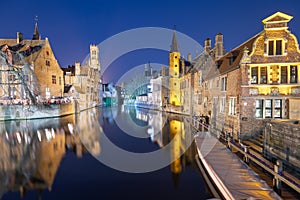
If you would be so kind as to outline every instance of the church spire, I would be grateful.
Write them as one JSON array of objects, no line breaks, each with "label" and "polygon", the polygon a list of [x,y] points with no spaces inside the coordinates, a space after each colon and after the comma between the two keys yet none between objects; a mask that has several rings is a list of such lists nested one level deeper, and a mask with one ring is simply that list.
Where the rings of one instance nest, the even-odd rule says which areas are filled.
[{"label": "church spire", "polygon": [[170,52],[179,52],[177,40],[176,33],[176,29],[174,26],[174,31],[173,35],[172,42],[170,50]]},{"label": "church spire", "polygon": [[38,29],[38,18],[36,15],[35,20],[36,21],[35,26],[32,40],[40,40],[40,35]]}]

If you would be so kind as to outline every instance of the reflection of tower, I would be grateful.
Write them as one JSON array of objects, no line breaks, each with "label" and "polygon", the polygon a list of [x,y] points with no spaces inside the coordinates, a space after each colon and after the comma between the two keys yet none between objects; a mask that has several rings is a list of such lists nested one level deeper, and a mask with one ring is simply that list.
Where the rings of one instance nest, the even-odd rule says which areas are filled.
[{"label": "reflection of tower", "polygon": [[173,161],[171,164],[171,171],[173,176],[175,187],[177,187],[179,179],[179,174],[180,174],[182,170],[181,161],[180,154],[181,156],[181,136],[183,129],[183,124],[181,121],[175,120],[174,119],[170,121],[170,138],[172,139],[171,144],[171,160]]},{"label": "reflection of tower", "polygon": [[[40,159],[38,159],[37,169],[33,177],[37,180],[43,180],[50,191],[58,168],[60,164],[61,160],[65,153],[65,136],[64,132],[62,133],[55,134],[54,131],[52,128],[53,133],[51,133],[56,135],[50,141],[44,140],[40,143],[39,150],[39,155],[36,156]],[[38,183],[36,187],[37,189],[39,188]]]},{"label": "reflection of tower", "polygon": [[170,99],[169,103],[176,106],[180,106],[182,105],[180,95],[180,83],[179,79],[180,73],[180,53],[178,49],[178,45],[176,36],[176,32],[174,31],[172,42],[169,55],[169,71],[170,81],[169,85],[170,89]]}]

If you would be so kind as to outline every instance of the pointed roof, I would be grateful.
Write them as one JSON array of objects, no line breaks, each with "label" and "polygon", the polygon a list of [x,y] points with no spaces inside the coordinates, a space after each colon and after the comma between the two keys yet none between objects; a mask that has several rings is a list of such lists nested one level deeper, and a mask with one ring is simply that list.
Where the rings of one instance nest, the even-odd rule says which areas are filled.
[{"label": "pointed roof", "polygon": [[34,31],[32,40],[40,40],[40,37],[38,29],[38,20],[36,16],[35,21],[36,21]]},{"label": "pointed roof", "polygon": [[294,17],[281,12],[277,12],[272,15],[268,17],[263,20],[262,21],[263,24],[273,23],[284,22],[288,22]]},{"label": "pointed roof", "polygon": [[174,30],[172,41],[171,48],[170,47],[170,52],[179,52],[178,44],[176,35],[176,31]]}]

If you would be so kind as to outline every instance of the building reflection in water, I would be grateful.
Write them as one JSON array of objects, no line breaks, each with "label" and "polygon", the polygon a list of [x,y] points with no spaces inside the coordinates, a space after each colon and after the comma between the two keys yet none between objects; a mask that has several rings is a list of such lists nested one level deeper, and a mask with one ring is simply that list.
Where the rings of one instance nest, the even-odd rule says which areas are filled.
[{"label": "building reflection in water", "polygon": [[80,158],[87,148],[95,155],[100,154],[100,132],[95,130],[100,130],[100,126],[98,122],[97,113],[94,109],[87,112],[83,112],[79,115],[72,115],[67,117],[35,120],[8,121],[0,122],[0,199],[7,191],[19,192],[22,198],[28,190],[38,190],[40,199],[44,189],[51,191],[55,176],[62,159],[67,150],[72,150]]},{"label": "building reflection in water", "polygon": [[121,118],[127,125],[129,117],[133,122],[142,127],[143,133],[161,148],[165,147],[173,140],[169,157],[174,160],[170,165],[170,170],[172,175],[175,188],[177,188],[179,181],[179,176],[182,172],[184,167],[190,166],[194,166],[195,151],[189,118],[173,114],[168,114],[163,112],[131,109],[123,107],[120,109],[116,108],[102,109],[99,113],[97,109],[91,109],[78,115],[72,115],[67,117],[61,118],[21,121],[14,121],[0,122],[0,197],[8,191],[19,192],[21,196],[26,195],[26,191],[31,190],[38,190],[41,198],[43,189],[51,190],[59,166],[67,150],[72,151],[81,159],[83,153],[88,152],[95,156],[99,156],[101,152],[101,148],[100,144],[101,140],[103,122],[114,123],[117,117],[123,117]]},{"label": "building reflection in water", "polygon": [[196,150],[194,142],[193,143],[192,129],[189,118],[181,115],[169,114],[164,112],[156,111],[150,111],[142,109],[136,111],[137,120],[147,121],[148,125],[147,133],[150,135],[151,141],[158,144],[161,149],[169,144],[170,144],[170,156],[173,161],[170,165],[170,170],[172,174],[173,182],[176,189],[179,183],[179,176],[185,166],[190,166],[194,167],[195,161]]}]

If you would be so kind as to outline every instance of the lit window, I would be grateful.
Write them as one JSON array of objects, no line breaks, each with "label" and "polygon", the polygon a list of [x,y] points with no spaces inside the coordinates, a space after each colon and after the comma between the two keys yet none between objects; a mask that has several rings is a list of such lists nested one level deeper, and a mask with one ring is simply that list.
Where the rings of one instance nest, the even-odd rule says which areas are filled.
[{"label": "lit window", "polygon": [[255,103],[256,110],[255,115],[256,118],[262,118],[263,116],[263,100],[261,99],[257,99]]},{"label": "lit window", "polygon": [[281,76],[281,81],[279,82],[283,83],[287,83],[287,77],[288,79],[287,74],[287,66],[281,66],[281,74],[280,78]]},{"label": "lit window", "polygon": [[272,100],[268,99],[266,100],[265,101],[265,118],[272,118],[272,107],[273,109],[272,104]]},{"label": "lit window", "polygon": [[267,82],[267,67],[261,67],[260,70],[260,83],[262,84],[266,84]]},{"label": "lit window", "polygon": [[282,100],[280,99],[275,99],[274,102],[274,118],[281,118],[282,116],[281,117],[282,109]]},{"label": "lit window", "polygon": [[297,77],[298,79],[297,74],[297,66],[290,66],[290,83],[297,83]]},{"label": "lit window", "polygon": [[258,82],[258,67],[252,67],[251,70],[251,83],[253,84],[257,84]]}]

